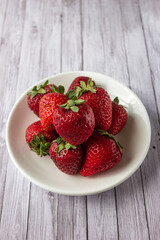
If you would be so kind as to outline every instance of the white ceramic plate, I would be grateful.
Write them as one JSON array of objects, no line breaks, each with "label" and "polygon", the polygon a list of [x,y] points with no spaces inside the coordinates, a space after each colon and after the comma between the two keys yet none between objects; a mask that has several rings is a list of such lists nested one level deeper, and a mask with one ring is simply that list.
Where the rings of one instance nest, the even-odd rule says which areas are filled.
[{"label": "white ceramic plate", "polygon": [[24,93],[16,102],[9,116],[7,124],[6,140],[9,153],[14,163],[24,176],[37,185],[47,190],[57,193],[68,195],[87,195],[102,192],[110,189],[120,184],[132,175],[139,167],[145,158],[150,144],[151,132],[150,121],[148,115],[144,106],[137,96],[128,88],[110,77],[98,73],[77,71],[75,72],[64,73],[52,76],[44,79],[36,85],[39,85],[49,79],[51,83],[58,85],[64,85],[67,91],[70,84],[75,77],[82,76],[88,76],[94,79],[97,85],[101,85],[110,95],[112,100],[116,96],[118,96],[121,104],[125,105],[128,109],[128,120],[126,125],[122,131],[118,136],[119,141],[124,148],[122,161],[117,166],[105,172],[86,178],[79,175],[72,176],[62,173],[53,163],[49,157],[40,157],[30,150],[25,141],[25,131],[28,126],[29,125],[38,119],[28,107],[26,94],[33,86]]}]

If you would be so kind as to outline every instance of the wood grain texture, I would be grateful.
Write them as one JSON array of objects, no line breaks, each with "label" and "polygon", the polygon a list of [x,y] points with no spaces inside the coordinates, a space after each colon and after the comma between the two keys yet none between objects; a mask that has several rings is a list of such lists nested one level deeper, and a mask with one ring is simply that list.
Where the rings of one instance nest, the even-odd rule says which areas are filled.
[{"label": "wood grain texture", "polygon": [[[139,169],[129,180],[121,185],[116,189],[117,197],[118,215],[119,229],[119,233],[120,239],[149,239],[148,226],[145,209],[144,201],[143,186],[141,182],[141,172]],[[143,42],[144,40],[143,36],[140,31],[141,27],[141,23],[139,18],[137,16],[138,12],[137,5],[134,1],[128,1],[124,3],[124,1],[120,1],[121,16],[121,20],[123,28],[124,42],[126,54],[126,61],[124,64],[128,67],[129,81],[130,86],[132,89],[132,82],[134,81],[132,77],[132,70],[136,61],[133,61],[135,55],[139,53],[140,49],[137,49],[134,43],[139,41]],[[132,67],[128,66],[128,58],[132,58]],[[131,232],[130,236],[128,236],[128,232]],[[139,73],[139,68],[137,68],[137,72]],[[128,230],[126,232],[126,225]]]},{"label": "wood grain texture", "polygon": [[[123,16],[125,29],[124,33],[125,37],[125,43],[127,54],[127,59],[130,77],[131,86],[133,90],[141,99],[144,102],[149,114],[151,122],[152,134],[151,146],[145,161],[141,168],[142,170],[142,183],[144,187],[144,204],[146,209],[149,232],[150,239],[159,239],[160,234],[158,224],[159,219],[160,215],[160,211],[156,207],[160,194],[159,188],[160,180],[159,161],[158,161],[160,154],[159,149],[158,134],[157,130],[159,127],[159,123],[153,86],[151,79],[152,77],[148,60],[147,52],[143,30],[143,26],[141,24],[141,18],[137,1],[128,1],[127,4],[122,1],[123,5]],[[124,8],[126,6],[127,13]],[[152,148],[154,144],[155,144],[155,148]],[[135,38],[137,43],[135,45]]]},{"label": "wood grain texture", "polygon": [[[105,41],[104,38],[109,38],[110,34],[110,29],[105,23],[105,17],[108,14],[102,12],[105,5],[105,1],[98,2],[93,0],[91,5],[89,1],[82,1],[82,15],[83,37],[83,59],[84,69],[87,70],[94,71],[104,73],[106,70],[105,66],[109,64],[108,68],[112,65],[112,72],[115,59],[111,64],[111,57],[109,53],[111,50]],[[114,190],[112,190],[101,194],[87,197],[87,203],[88,209],[87,213],[88,217],[88,239],[94,239],[92,240],[101,239],[118,239],[117,219],[116,210],[115,194]],[[113,7],[112,2],[110,2],[111,6]],[[111,41],[109,45],[112,45]]]},{"label": "wood grain texture", "polygon": [[[62,1],[62,46],[61,44],[62,50],[61,55],[62,63],[61,67],[62,72],[69,71],[77,70],[81,70],[82,62],[81,49],[82,51],[81,38],[81,28],[80,1],[74,0],[66,1]],[[57,218],[58,225],[57,234],[57,239],[64,240],[77,239],[81,240],[85,240],[87,235],[86,230],[86,197],[76,197],[60,196],[59,194]]]},{"label": "wood grain texture", "polygon": [[[5,94],[3,94],[4,90],[1,86],[1,97],[1,112],[3,106],[3,114],[0,118],[1,126],[3,130],[1,131],[1,135],[3,139],[3,148],[1,161],[1,171],[3,171],[1,177],[2,177],[0,182],[1,200],[1,202],[3,198],[3,205],[1,218],[0,235],[0,239],[25,239],[26,236],[27,220],[28,205],[27,188],[22,188],[26,181],[17,171],[13,165],[10,160],[6,170],[6,165],[8,161],[8,153],[7,155],[4,142],[5,136],[5,124],[10,110],[15,100],[16,94],[16,88],[18,76],[18,71],[22,41],[23,29],[25,17],[25,8],[26,2],[23,0],[21,1],[8,1],[5,15],[5,19],[3,28],[1,41],[0,52],[1,79],[5,82],[6,86]],[[2,193],[5,186],[4,196],[4,200]],[[5,179],[5,174],[6,175],[6,182]]]},{"label": "wood grain texture", "polygon": [[142,168],[143,175],[144,189],[148,220],[149,228],[151,239],[159,239],[160,234],[160,230],[158,226],[158,223],[160,219],[160,209],[156,207],[159,201],[160,195],[159,187],[160,189],[160,165],[159,161],[160,157],[160,106],[159,102],[160,98],[159,88],[160,64],[159,54],[160,50],[159,39],[158,41],[160,30],[160,1],[143,1],[140,3],[140,12],[142,21],[143,33],[145,38],[145,42],[147,50],[147,54],[148,62],[150,69],[150,81],[148,87],[154,90],[150,90],[146,97],[148,99],[147,103],[152,124],[152,136],[151,149],[148,155],[146,163]]},{"label": "wood grain texture", "polygon": [[[5,240],[19,239],[58,240],[94,240],[105,239],[114,240],[118,239],[123,240],[159,240],[160,236],[159,222],[160,218],[159,200],[160,196],[160,123],[160,92],[159,88],[160,64],[159,58],[160,46],[159,40],[160,28],[160,2],[156,0],[118,0],[59,0],[5,0],[0,2],[0,83],[6,83],[6,92],[1,86],[0,91],[1,100],[0,105],[0,127],[1,131],[0,138],[0,149],[1,153],[0,168],[0,239]],[[141,168],[128,180],[114,189],[100,194],[86,197],[69,197],[48,192],[30,183],[16,170],[8,156],[5,143],[5,126],[9,112],[15,101],[23,91],[42,78],[56,73],[82,69],[86,70],[104,73],[118,80],[131,88],[141,98],[147,109],[151,120],[152,132],[152,138],[149,152]]]},{"label": "wood grain texture", "polygon": [[[53,1],[29,1],[28,3],[26,23],[24,33],[24,39],[22,51],[22,57],[21,66],[22,74],[25,67],[29,73],[24,72],[23,78],[27,80],[28,76],[29,78],[28,84],[30,85],[41,79],[46,74],[50,75],[56,72],[52,72],[54,71],[60,72],[60,56],[55,60],[54,56],[58,56],[60,52],[60,47],[61,31],[58,29],[61,29],[61,21],[60,17],[61,11],[61,3]],[[28,212],[28,218],[27,239],[56,239],[57,233],[57,209],[58,199],[57,195],[43,190],[32,184],[30,191],[30,200]],[[29,59],[27,66],[25,64],[25,59]],[[55,26],[53,30],[52,27],[55,22]],[[33,14],[32,7],[35,11]],[[48,26],[46,29],[46,25]]]}]

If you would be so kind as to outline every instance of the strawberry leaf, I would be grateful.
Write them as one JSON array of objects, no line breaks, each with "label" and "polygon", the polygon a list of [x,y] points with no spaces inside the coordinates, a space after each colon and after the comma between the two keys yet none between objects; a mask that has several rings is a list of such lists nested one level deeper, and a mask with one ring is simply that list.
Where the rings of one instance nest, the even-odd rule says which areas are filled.
[{"label": "strawberry leaf", "polygon": [[115,97],[113,101],[114,102],[118,104],[118,105],[124,107],[122,108],[128,109],[126,106],[119,104],[119,98],[117,97]]},{"label": "strawberry leaf", "polygon": [[51,145],[51,143],[47,142],[45,138],[42,133],[38,133],[38,135],[34,135],[34,139],[31,140],[29,144],[30,147],[32,151],[33,151],[42,157],[43,156],[49,155],[49,149]]},{"label": "strawberry leaf", "polygon": [[78,112],[79,110],[80,109],[76,106],[73,106],[69,108],[74,112]]},{"label": "strawberry leaf", "polygon": [[113,101],[114,102],[118,104],[119,104],[119,98],[117,97],[115,97]]},{"label": "strawberry leaf", "polygon": [[66,151],[67,150],[71,149],[69,148],[76,149],[76,146],[69,144],[71,143],[66,142],[65,147]]},{"label": "strawberry leaf", "polygon": [[123,148],[120,143],[116,140],[115,136],[111,134],[106,131],[98,129],[97,131],[102,135],[105,135],[114,140],[120,151],[124,150],[123,149]]},{"label": "strawberry leaf", "polygon": [[46,91],[44,88],[45,88],[45,85],[46,87],[49,81],[47,80],[44,84],[39,86],[39,88],[36,87],[38,86],[34,86],[32,89],[32,91],[27,93],[27,95],[30,95],[32,100],[32,98],[33,98],[39,93],[43,94],[47,92]]},{"label": "strawberry leaf", "polygon": [[57,142],[58,144],[58,146],[56,152],[57,154],[61,152],[60,151],[64,149],[65,148],[67,150],[71,149],[69,148],[76,149],[76,146],[73,145],[65,141],[62,137],[58,137],[57,139],[52,142]]},{"label": "strawberry leaf", "polygon": [[58,138],[53,141],[53,142],[57,142],[59,145],[61,143],[62,139],[63,138],[59,137]]},{"label": "strawberry leaf", "polygon": [[80,84],[81,88],[85,90],[87,87],[85,82],[84,81],[80,81]]},{"label": "strawberry leaf", "polygon": [[74,112],[78,112],[79,110],[79,108],[75,105],[80,105],[84,103],[86,101],[81,99],[77,99],[75,100],[71,99],[69,100],[64,104],[60,105],[60,107],[68,110],[69,109],[70,109]]},{"label": "strawberry leaf", "polygon": [[85,102],[85,100],[79,99],[78,100],[74,100],[74,102],[76,105],[80,105]]},{"label": "strawberry leaf", "polygon": [[75,95],[75,91],[74,90],[70,90],[66,95],[69,99],[72,99]]},{"label": "strawberry leaf", "polygon": [[57,87],[53,84],[54,85],[50,86],[51,91],[53,92],[57,92]]},{"label": "strawberry leaf", "polygon": [[65,142],[61,142],[58,147],[56,153],[58,153],[62,150],[63,150],[65,146],[64,143]]},{"label": "strawberry leaf", "polygon": [[60,85],[58,87],[58,92],[63,94],[65,90],[64,86]]}]

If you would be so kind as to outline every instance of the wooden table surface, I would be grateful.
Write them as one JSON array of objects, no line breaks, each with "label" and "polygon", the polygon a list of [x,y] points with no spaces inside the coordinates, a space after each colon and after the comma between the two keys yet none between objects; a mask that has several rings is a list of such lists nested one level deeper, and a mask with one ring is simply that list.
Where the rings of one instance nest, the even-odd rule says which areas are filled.
[{"label": "wooden table surface", "polygon": [[[48,240],[52,239],[57,240],[118,240],[160,240],[160,234],[160,103],[160,1],[156,0],[65,0],[0,0],[0,114],[0,199],[0,240]],[[152,139],[148,154],[143,164],[133,176],[116,188],[100,194],[85,197],[73,197],[60,195],[45,191],[26,180],[18,171],[13,164],[6,149],[5,136],[6,122],[10,111],[16,99],[30,86],[45,77],[58,73],[73,70],[85,70],[103,73],[116,79],[130,88],[138,95],[144,104],[150,116],[152,131]]]}]

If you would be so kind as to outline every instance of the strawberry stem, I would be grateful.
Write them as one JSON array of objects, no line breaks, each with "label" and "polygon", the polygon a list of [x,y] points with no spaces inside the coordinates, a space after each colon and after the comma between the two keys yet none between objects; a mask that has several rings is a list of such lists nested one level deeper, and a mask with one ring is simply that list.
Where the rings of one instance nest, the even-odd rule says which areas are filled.
[{"label": "strawberry stem", "polygon": [[40,157],[44,156],[49,155],[49,149],[51,145],[51,143],[47,142],[45,138],[42,133],[38,133],[38,135],[34,135],[34,139],[31,140],[29,144],[30,147],[32,151],[36,152],[36,154],[42,156]]},{"label": "strawberry stem", "polygon": [[57,87],[55,86],[57,85],[52,84],[54,85],[50,86],[51,91],[53,92],[60,93],[64,94],[65,90],[64,86],[60,85]]},{"label": "strawberry stem", "polygon": [[75,86],[74,90],[71,90],[66,94],[69,99],[75,100],[79,98],[83,93],[90,91],[93,93],[96,93],[96,89],[94,88],[97,87],[92,85],[94,85],[92,79],[90,78],[87,83],[87,86],[86,83],[84,81],[80,81],[80,86]]},{"label": "strawberry stem", "polygon": [[62,137],[58,137],[57,139],[52,142],[57,142],[58,143],[58,147],[56,153],[58,153],[65,148],[67,150],[71,149],[69,148],[76,149],[76,146],[73,145],[65,141]]},{"label": "strawberry stem", "polygon": [[120,143],[116,140],[115,136],[111,134],[106,131],[98,129],[97,131],[102,135],[105,135],[114,140],[120,151],[124,150],[123,149],[123,148]]},{"label": "strawberry stem", "polygon": [[128,109],[126,106],[119,104],[119,98],[117,97],[115,97],[113,101],[114,102],[126,109]]},{"label": "strawberry stem", "polygon": [[44,89],[47,85],[49,81],[47,80],[44,84],[39,86],[40,87],[34,86],[32,89],[32,91],[27,93],[27,95],[30,95],[31,97],[31,99],[39,93],[44,93],[42,94],[46,93],[46,90]]},{"label": "strawberry stem", "polygon": [[79,99],[75,100],[71,99],[69,100],[64,104],[60,105],[60,107],[68,110],[70,109],[74,112],[78,112],[79,110],[79,108],[75,105],[80,105],[84,103],[85,101],[86,100]]}]

